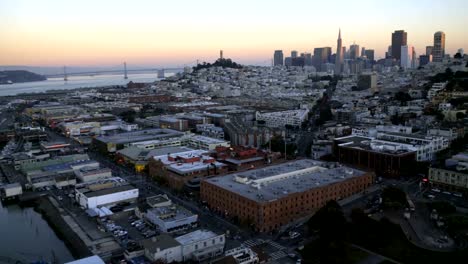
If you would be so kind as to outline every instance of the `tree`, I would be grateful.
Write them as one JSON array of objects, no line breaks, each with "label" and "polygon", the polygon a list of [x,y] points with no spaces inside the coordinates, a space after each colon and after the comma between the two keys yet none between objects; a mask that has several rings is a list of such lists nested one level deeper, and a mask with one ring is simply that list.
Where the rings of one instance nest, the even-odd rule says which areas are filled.
[{"label": "tree", "polygon": [[451,77],[453,77],[453,73],[454,74],[452,69],[449,67],[447,67],[445,71],[446,76],[450,78]]},{"label": "tree", "polygon": [[457,112],[456,115],[457,120],[464,119],[466,115],[462,112]]},{"label": "tree", "polygon": [[120,115],[121,118],[126,122],[130,123],[134,122],[136,116],[136,112],[133,110],[127,110],[129,111],[122,112]]},{"label": "tree", "polygon": [[396,93],[394,97],[395,100],[400,101],[401,104],[406,103],[406,102],[411,101],[412,98],[411,97],[408,93],[400,91]]},{"label": "tree", "polygon": [[406,199],[406,193],[400,189],[395,187],[388,187],[383,190],[382,195],[382,203],[384,207],[388,208],[397,209],[401,208],[406,207],[407,202]]},{"label": "tree", "polygon": [[462,57],[461,53],[457,52],[454,56],[455,59],[461,59]]},{"label": "tree", "polygon": [[320,247],[319,256],[321,263],[347,263],[348,257],[348,244],[347,240],[348,236],[347,227],[347,222],[341,207],[335,200],[329,200],[325,206],[319,209],[316,213],[307,223],[309,230],[319,230],[319,237],[318,246]]}]

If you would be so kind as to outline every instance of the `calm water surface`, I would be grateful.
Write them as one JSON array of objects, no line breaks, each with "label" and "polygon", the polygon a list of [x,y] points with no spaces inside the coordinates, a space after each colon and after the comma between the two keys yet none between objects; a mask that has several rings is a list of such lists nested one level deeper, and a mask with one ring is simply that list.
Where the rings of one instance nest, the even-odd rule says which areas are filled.
[{"label": "calm water surface", "polygon": [[55,259],[56,263],[62,263],[70,261],[74,259],[71,253],[68,249],[65,244],[54,232],[40,214],[35,211],[32,207],[21,207],[17,205],[2,205],[0,202],[0,263],[29,263],[41,260],[50,262]]},{"label": "calm water surface", "polygon": [[[106,75],[84,76],[70,76],[66,82],[61,78],[49,78],[48,80],[44,81],[22,83],[18,83],[7,85],[0,85],[0,96],[13,95],[24,93],[43,92],[49,90],[73,89],[85,87],[96,87],[114,85],[126,85],[129,81],[138,82],[152,82],[158,80],[156,73],[141,73],[137,74],[129,74],[128,79],[124,79],[122,75]],[[164,76],[168,77],[174,75],[174,72],[166,72]]]}]

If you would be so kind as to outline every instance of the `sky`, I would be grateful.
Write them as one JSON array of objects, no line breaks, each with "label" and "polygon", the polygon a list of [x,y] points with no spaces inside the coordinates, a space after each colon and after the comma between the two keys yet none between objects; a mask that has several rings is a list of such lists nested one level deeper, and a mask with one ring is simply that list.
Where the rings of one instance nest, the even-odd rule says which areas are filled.
[{"label": "sky", "polygon": [[114,66],[126,61],[128,65],[168,66],[179,67],[192,64],[196,61],[214,61],[219,55],[219,50],[223,50],[225,56],[243,64],[268,65],[275,49],[282,49],[286,56],[292,50],[312,53],[314,48],[329,46],[335,53],[338,28],[342,31],[343,46],[348,46],[354,42],[360,46],[375,50],[377,59],[383,56],[391,42],[391,33],[395,30],[404,29],[408,34],[408,44],[413,45],[419,55],[425,52],[425,46],[432,45],[434,32],[443,30],[446,34],[446,53],[454,54],[460,47],[468,52],[468,31],[467,0],[334,0],[330,1],[302,0],[276,1],[272,0],[81,0],[0,0],[0,65],[57,66]]}]

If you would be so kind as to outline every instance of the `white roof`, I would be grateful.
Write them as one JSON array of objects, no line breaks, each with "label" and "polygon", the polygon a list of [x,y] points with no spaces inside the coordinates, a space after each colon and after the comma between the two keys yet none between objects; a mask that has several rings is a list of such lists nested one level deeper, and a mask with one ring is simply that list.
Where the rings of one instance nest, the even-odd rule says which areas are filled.
[{"label": "white roof", "polygon": [[67,264],[105,264],[105,263],[99,256],[95,255],[90,257],[84,258],[70,262],[64,263]]}]

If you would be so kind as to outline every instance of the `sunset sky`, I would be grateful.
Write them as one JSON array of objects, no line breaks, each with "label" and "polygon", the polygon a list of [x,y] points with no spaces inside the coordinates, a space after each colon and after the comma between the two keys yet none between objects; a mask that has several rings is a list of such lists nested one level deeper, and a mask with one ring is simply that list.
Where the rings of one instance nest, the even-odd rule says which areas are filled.
[{"label": "sunset sky", "polygon": [[337,0],[332,1],[294,0],[283,1],[265,0],[167,0],[128,0],[124,1],[108,0],[28,0],[0,0],[0,65],[23,65],[46,66],[71,65],[76,66],[101,66],[121,64],[124,60],[133,65],[178,66],[198,60],[212,62],[223,48],[225,56],[244,64],[268,64],[275,49],[282,49],[287,55],[293,49],[302,52],[312,52],[315,47],[330,46],[335,53],[338,28],[342,30],[343,45],[348,46],[354,42],[367,48],[375,49],[377,58],[383,57],[391,41],[391,34],[394,30],[403,29],[408,32],[408,43],[414,46],[418,54],[424,53],[426,45],[433,45],[433,33],[440,30],[446,32],[446,52],[452,54],[462,47],[468,52],[468,0],[357,0],[353,1]]}]

